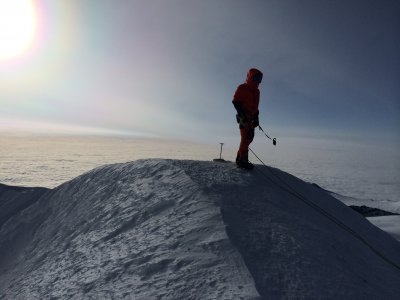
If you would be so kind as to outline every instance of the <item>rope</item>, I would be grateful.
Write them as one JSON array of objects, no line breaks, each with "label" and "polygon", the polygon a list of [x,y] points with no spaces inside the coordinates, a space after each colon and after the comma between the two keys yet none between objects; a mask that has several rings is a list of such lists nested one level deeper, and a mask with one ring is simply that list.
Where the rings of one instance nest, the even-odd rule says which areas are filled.
[{"label": "rope", "polygon": [[360,235],[348,226],[332,215],[328,212],[299,193],[287,183],[277,174],[271,168],[267,167],[265,163],[259,158],[253,150],[249,148],[252,153],[267,169],[273,176],[279,180],[282,184],[277,182],[272,179],[260,169],[256,168],[257,171],[261,174],[268,180],[296,198],[300,200],[315,210],[322,215],[326,217],[334,223],[352,235],[364,244],[373,252],[385,261],[400,271],[400,266],[388,258],[373,246]]}]

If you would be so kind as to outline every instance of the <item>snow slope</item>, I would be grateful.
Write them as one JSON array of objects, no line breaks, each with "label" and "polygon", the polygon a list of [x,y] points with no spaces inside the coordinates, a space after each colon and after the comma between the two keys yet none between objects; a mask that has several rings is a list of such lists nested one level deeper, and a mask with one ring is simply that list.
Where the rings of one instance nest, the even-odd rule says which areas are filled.
[{"label": "snow slope", "polygon": [[9,218],[33,204],[48,190],[47,188],[35,187],[32,188],[28,187],[22,187],[8,186],[0,183],[0,228]]},{"label": "snow slope", "polygon": [[82,175],[44,194],[38,201],[21,211],[16,212],[0,227],[0,299],[274,299],[397,299],[400,294],[400,243],[327,193],[286,173],[268,167],[258,167],[252,173],[237,169],[232,164],[192,161],[158,160],[152,159],[100,167]]},{"label": "snow slope", "polygon": [[[380,213],[384,214],[381,216],[372,216],[366,217],[370,222],[381,229],[390,234],[396,239],[400,241],[400,202],[388,201],[377,201],[370,199],[363,199],[345,196],[332,192],[333,191],[323,190],[325,191],[336,199],[337,199],[349,206],[353,205],[359,207],[359,209],[365,207],[365,209],[380,210]],[[393,213],[398,215],[384,215],[385,212]]]},{"label": "snow slope", "polygon": [[400,214],[400,201],[376,201],[372,199],[363,199],[346,196],[341,195],[330,191],[328,191],[333,197],[348,205],[362,206],[363,205],[368,207],[380,209],[386,211],[392,212],[393,213]]},{"label": "snow slope", "polygon": [[400,218],[399,214],[394,216],[389,216],[371,217],[367,218],[370,222],[376,226],[392,235],[392,236],[400,242]]}]

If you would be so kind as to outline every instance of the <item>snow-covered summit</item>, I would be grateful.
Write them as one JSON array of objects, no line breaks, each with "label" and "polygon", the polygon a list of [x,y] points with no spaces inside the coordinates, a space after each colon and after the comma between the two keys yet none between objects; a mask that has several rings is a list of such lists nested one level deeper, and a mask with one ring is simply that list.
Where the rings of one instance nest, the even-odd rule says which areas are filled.
[{"label": "snow-covered summit", "polygon": [[236,169],[233,164],[192,161],[160,160],[142,160],[133,162],[99,167],[43,194],[39,200],[10,216],[0,228],[0,299],[45,299],[49,298],[100,299],[397,299],[400,294],[400,243],[327,193],[284,172],[266,167],[257,167],[252,173]]}]

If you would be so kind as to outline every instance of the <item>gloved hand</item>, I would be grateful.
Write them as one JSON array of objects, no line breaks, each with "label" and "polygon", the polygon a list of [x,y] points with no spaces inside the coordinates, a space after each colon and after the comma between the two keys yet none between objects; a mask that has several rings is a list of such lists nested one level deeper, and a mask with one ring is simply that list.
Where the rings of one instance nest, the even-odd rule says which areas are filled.
[{"label": "gloved hand", "polygon": [[242,116],[238,114],[236,115],[237,121],[240,125],[246,129],[250,129],[254,128],[254,126],[253,121],[249,120],[245,117]]},{"label": "gloved hand", "polygon": [[236,117],[237,123],[243,125],[245,123],[247,123],[247,118],[244,116],[238,113],[237,115],[236,113]]},{"label": "gloved hand", "polygon": [[254,129],[255,128],[253,123],[254,122],[250,121],[248,122],[243,125],[245,127],[243,128],[250,129]]}]

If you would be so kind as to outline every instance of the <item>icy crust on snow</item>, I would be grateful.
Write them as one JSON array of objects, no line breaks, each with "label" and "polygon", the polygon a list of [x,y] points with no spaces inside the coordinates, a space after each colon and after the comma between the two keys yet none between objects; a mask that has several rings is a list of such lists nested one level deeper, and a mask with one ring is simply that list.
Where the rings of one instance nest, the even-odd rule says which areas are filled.
[{"label": "icy crust on snow", "polygon": [[218,207],[204,195],[202,187],[192,181],[183,168],[176,166],[171,161],[149,160],[98,168],[54,189],[49,197],[40,200],[37,204],[10,220],[0,233],[0,257],[5,258],[0,261],[0,295],[8,299],[40,299],[53,297],[57,298],[130,299],[257,299],[258,294],[254,286],[254,282],[239,253],[232,245],[225,232],[225,227]]},{"label": "icy crust on snow", "polygon": [[400,265],[400,243],[324,191],[276,169],[260,167],[251,172],[243,171],[228,163],[164,160],[142,160],[134,162],[104,166],[84,174],[48,192],[32,205],[11,217],[0,229],[0,299],[41,299],[45,298],[76,299],[348,299],[396,299],[400,292],[400,270],[389,264],[358,239],[283,189],[276,175],[292,188],[351,228],[384,256],[395,264]]}]

